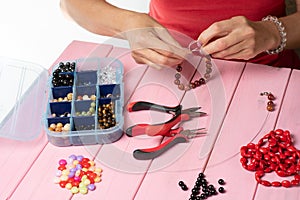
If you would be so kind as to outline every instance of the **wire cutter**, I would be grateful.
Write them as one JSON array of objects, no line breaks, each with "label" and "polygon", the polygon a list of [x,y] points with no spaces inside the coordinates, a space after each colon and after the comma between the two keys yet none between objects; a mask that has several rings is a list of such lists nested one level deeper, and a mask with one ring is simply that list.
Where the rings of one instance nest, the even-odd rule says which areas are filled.
[{"label": "wire cutter", "polygon": [[164,106],[148,102],[142,101],[130,103],[127,108],[129,112],[135,111],[146,110],[152,110],[169,113],[174,116],[168,121],[163,123],[155,124],[139,124],[129,127],[126,131],[126,135],[130,137],[139,135],[144,134],[151,136],[156,136],[158,135],[172,137],[167,140],[158,146],[153,148],[142,149],[138,149],[133,152],[133,156],[137,159],[142,160],[152,159],[160,155],[173,146],[178,143],[186,142],[190,139],[204,134],[203,128],[199,129],[191,130],[185,130],[181,127],[171,129],[176,125],[184,121],[190,120],[191,118],[206,115],[206,113],[202,112],[196,112],[202,107],[195,107],[182,110],[182,105],[180,105],[173,107]]},{"label": "wire cutter", "polygon": [[159,135],[166,136],[172,136],[172,132],[171,130],[175,125],[180,123],[184,121],[187,121],[194,117],[198,117],[206,115],[206,113],[202,112],[196,112],[202,107],[194,107],[182,110],[182,105],[178,105],[174,107],[170,107],[143,101],[139,101],[137,102],[133,102],[129,104],[127,108],[129,112],[135,111],[146,110],[153,110],[172,114],[174,116],[168,121],[163,123],[155,124],[137,124],[130,127],[126,130],[126,135],[130,137],[136,136],[140,135],[145,134],[149,136],[155,136]]}]

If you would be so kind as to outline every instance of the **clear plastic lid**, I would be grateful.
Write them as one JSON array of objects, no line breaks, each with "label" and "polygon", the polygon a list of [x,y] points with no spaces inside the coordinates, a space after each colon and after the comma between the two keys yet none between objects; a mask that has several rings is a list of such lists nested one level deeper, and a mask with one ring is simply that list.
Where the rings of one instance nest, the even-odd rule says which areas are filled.
[{"label": "clear plastic lid", "polygon": [[46,89],[48,77],[48,73],[46,69],[38,65],[33,63],[0,57],[0,133],[0,137],[23,141],[36,139],[42,131],[42,123],[43,115],[46,109],[45,107],[46,95]]}]

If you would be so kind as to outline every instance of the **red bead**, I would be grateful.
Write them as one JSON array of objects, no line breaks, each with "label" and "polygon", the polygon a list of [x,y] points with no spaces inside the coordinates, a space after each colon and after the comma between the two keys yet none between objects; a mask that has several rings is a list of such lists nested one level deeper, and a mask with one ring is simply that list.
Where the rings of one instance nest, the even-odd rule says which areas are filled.
[{"label": "red bead", "polygon": [[179,64],[176,68],[177,73],[178,72],[181,72],[182,70],[181,64],[180,66]]},{"label": "red bead", "polygon": [[295,174],[297,175],[294,175],[295,180],[296,180],[300,181],[300,175],[299,174]]},{"label": "red bead", "polygon": [[276,172],[278,176],[282,177],[286,177],[286,172],[281,170],[277,170]]},{"label": "red bead", "polygon": [[247,146],[249,149],[255,149],[255,144],[253,143],[248,143]]},{"label": "red bead", "polygon": [[198,87],[202,84],[199,83],[201,82],[197,80],[195,81],[194,82],[195,86]]},{"label": "red bead", "polygon": [[267,105],[270,106],[274,106],[274,102],[272,101],[268,101]]},{"label": "red bead", "polygon": [[264,176],[265,173],[262,171],[256,171],[255,176],[261,177]]},{"label": "red bead", "polygon": [[201,85],[206,83],[205,79],[204,78],[200,78],[199,81]]},{"label": "red bead", "polygon": [[72,186],[78,187],[80,183],[80,181],[74,181],[73,183],[72,181]]},{"label": "red bead", "polygon": [[269,149],[264,147],[262,147],[258,150],[263,154],[267,154],[269,151]]},{"label": "red bead", "polygon": [[65,188],[65,187],[67,183],[67,181],[60,181],[59,183],[60,187]]},{"label": "red bead", "polygon": [[261,180],[260,184],[261,184],[268,187],[272,185],[271,184],[270,182],[265,180]]},{"label": "red bead", "polygon": [[298,186],[300,182],[299,180],[292,180],[291,183],[291,185],[296,186]]},{"label": "red bead", "polygon": [[273,94],[271,93],[269,93],[268,96],[268,100],[275,100],[275,98]]},{"label": "red bead", "polygon": [[281,185],[282,184],[278,181],[274,181],[270,184],[272,184],[272,186],[276,187],[280,187]]},{"label": "red bead", "polygon": [[269,146],[273,147],[277,145],[277,141],[275,139],[271,138],[267,141],[269,142]]},{"label": "red bead", "polygon": [[82,167],[84,168],[88,168],[87,169],[91,166],[90,163],[82,163]]},{"label": "red bead", "polygon": [[287,180],[285,180],[281,182],[282,186],[287,188],[290,187],[291,187],[291,182]]},{"label": "red bead", "polygon": [[59,168],[57,169],[62,171],[66,169],[66,166],[65,165],[61,165],[58,167]]}]

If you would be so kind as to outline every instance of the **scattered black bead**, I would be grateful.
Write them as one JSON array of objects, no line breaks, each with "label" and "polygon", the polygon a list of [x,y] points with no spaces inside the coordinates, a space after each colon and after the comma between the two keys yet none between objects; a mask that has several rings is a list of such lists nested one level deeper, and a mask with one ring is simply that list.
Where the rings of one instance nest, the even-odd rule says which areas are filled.
[{"label": "scattered black bead", "polygon": [[179,186],[182,186],[186,184],[182,181],[179,181],[178,185],[179,183]]},{"label": "scattered black bead", "polygon": [[185,191],[189,190],[187,189],[189,188],[185,185],[181,186],[181,189]]},{"label": "scattered black bead", "polygon": [[226,182],[222,179],[219,179],[218,182],[220,185],[224,185],[225,183]]},{"label": "scattered black bead", "polygon": [[222,187],[221,187],[217,190],[221,193],[224,193],[225,191],[226,190]]}]

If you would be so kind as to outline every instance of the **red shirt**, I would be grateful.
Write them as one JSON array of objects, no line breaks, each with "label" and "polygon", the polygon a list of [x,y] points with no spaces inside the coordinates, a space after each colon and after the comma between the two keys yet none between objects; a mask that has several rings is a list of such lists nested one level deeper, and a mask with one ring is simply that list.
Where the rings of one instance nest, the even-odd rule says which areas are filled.
[{"label": "red shirt", "polygon": [[[175,30],[194,39],[197,39],[201,32],[207,28],[213,23],[222,20],[228,19],[234,16],[244,16],[253,21],[259,21],[264,17],[268,15],[273,15],[279,17],[285,16],[285,0],[208,0],[188,0],[187,2],[183,0],[151,0],[150,5],[150,15],[160,23],[170,30]],[[300,60],[293,51],[286,51],[275,55],[268,55],[263,53],[250,60],[250,62],[265,64],[274,66],[291,67],[300,68]]]}]

